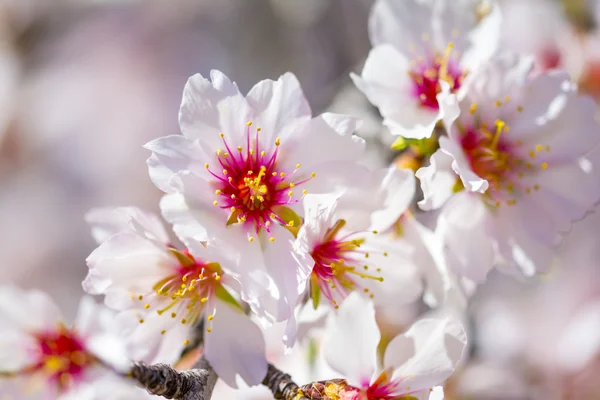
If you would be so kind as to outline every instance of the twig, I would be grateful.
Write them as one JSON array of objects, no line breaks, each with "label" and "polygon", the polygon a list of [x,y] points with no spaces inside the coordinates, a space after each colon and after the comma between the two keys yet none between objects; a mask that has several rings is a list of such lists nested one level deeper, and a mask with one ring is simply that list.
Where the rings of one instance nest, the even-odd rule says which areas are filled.
[{"label": "twig", "polygon": [[270,389],[273,394],[275,399],[280,399],[291,400],[295,399],[299,389],[298,385],[292,381],[291,376],[281,371],[271,364],[269,364],[267,373],[262,383]]},{"label": "twig", "polygon": [[183,400],[210,400],[215,385],[217,381],[218,377],[206,359],[202,356],[192,369],[180,372],[165,364],[147,365],[143,363],[135,363],[130,372],[131,377],[135,379],[152,394],[158,395],[168,399]]}]

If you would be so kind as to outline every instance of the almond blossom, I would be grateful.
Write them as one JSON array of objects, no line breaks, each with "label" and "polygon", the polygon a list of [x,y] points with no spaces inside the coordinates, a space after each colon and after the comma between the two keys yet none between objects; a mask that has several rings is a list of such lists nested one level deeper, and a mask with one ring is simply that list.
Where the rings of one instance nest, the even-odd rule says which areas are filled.
[{"label": "almond blossom", "polygon": [[361,75],[351,75],[356,85],[379,110],[392,134],[417,139],[430,137],[436,124],[444,117],[444,110],[440,107],[436,96],[442,89],[440,82],[445,82],[449,91],[453,92],[459,89],[468,73],[478,68],[480,64],[491,57],[496,50],[500,37],[501,18],[497,7],[492,4],[486,16],[480,23],[476,11],[476,2],[472,0],[377,0],[372,10],[369,22],[369,32],[373,48],[370,52]]},{"label": "almond blossom", "polygon": [[[457,364],[461,360],[466,344],[466,336],[461,324],[449,319],[422,319],[413,324],[407,332],[394,338],[387,346],[384,353],[382,367],[378,364],[377,349],[381,336],[375,320],[375,311],[372,303],[353,293],[344,301],[327,330],[323,345],[325,358],[332,368],[345,376],[350,385],[342,389],[343,394],[340,398],[351,400],[391,400],[409,396],[421,399],[428,399],[433,387],[440,384],[452,374]],[[431,398],[440,398],[437,390]]]},{"label": "almond blossom", "polygon": [[257,314],[269,321],[288,319],[298,294],[302,292],[307,276],[299,272],[290,247],[301,221],[302,211],[300,201],[307,192],[319,193],[328,191],[325,181],[319,183],[322,176],[343,168],[338,162],[357,160],[363,152],[364,141],[352,135],[357,121],[348,117],[328,113],[312,119],[310,109],[296,78],[288,72],[276,81],[264,80],[255,85],[244,98],[236,84],[219,71],[211,71],[211,81],[198,74],[190,78],[185,88],[179,118],[183,135],[168,136],[149,143],[145,146],[153,152],[148,162],[151,179],[160,189],[168,193],[161,203],[162,213],[189,248],[203,241],[210,248],[218,249],[240,276],[243,298]]},{"label": "almond blossom", "polygon": [[[395,305],[415,300],[422,292],[421,278],[417,267],[412,260],[414,249],[412,244],[392,240],[385,232],[411,204],[414,192],[414,177],[412,171],[398,169],[394,167],[373,171],[357,165],[342,174],[336,175],[337,182],[329,182],[336,190],[334,194],[308,195],[304,198],[305,221],[298,233],[294,246],[295,252],[300,254],[302,259],[312,259],[310,270],[305,272],[311,275],[306,289],[315,309],[323,302],[336,309],[349,294],[356,291],[380,304]],[[286,341],[293,342],[294,319],[292,318]]]},{"label": "almond blossom", "polygon": [[118,385],[123,380],[118,376],[127,370],[128,361],[125,355],[125,344],[114,334],[112,315],[108,310],[99,308],[91,298],[83,298],[73,325],[66,324],[57,307],[45,293],[38,291],[24,291],[12,286],[1,286],[0,291],[0,393],[16,398],[33,400],[68,399],[98,399],[88,386],[101,382],[105,385]]},{"label": "almond blossom", "polygon": [[572,222],[583,217],[600,198],[600,181],[595,177],[598,159],[599,128],[595,118],[595,105],[592,99],[577,93],[577,89],[564,72],[552,71],[534,76],[530,74],[532,63],[530,59],[508,54],[495,59],[470,77],[456,95],[439,95],[440,103],[446,110],[445,124],[449,136],[440,138],[440,150],[433,156],[431,165],[418,171],[425,197],[420,206],[430,210],[443,204],[436,231],[445,243],[444,256],[450,268],[459,274],[481,282],[495,263],[509,268],[514,266],[527,275],[548,271],[552,259],[551,247],[558,243],[561,233],[569,230]]},{"label": "almond blossom", "polygon": [[[236,387],[236,374],[250,385],[260,383],[266,372],[265,345],[261,330],[245,314],[235,298],[239,284],[224,266],[214,261],[214,251],[199,244],[190,249],[178,250],[171,243],[158,217],[133,207],[113,209],[96,209],[87,214],[87,220],[92,226],[92,233],[101,245],[87,258],[89,273],[83,283],[84,290],[92,294],[104,294],[106,305],[122,312],[116,318],[122,333],[127,338],[130,358],[151,362],[175,362],[192,336],[197,325],[203,322],[206,332],[204,336],[205,349],[204,354],[222,379],[231,386]],[[239,336],[238,332],[244,332],[243,338]]]}]

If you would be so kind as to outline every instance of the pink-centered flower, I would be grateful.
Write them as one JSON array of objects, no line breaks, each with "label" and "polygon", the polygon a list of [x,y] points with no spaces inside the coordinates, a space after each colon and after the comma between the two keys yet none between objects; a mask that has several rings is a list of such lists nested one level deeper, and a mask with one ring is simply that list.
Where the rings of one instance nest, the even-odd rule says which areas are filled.
[{"label": "pink-centered flower", "polygon": [[[460,323],[447,319],[422,319],[413,324],[407,332],[394,338],[386,347],[381,367],[377,361],[377,349],[381,336],[375,320],[375,312],[372,302],[363,300],[358,294],[351,294],[340,307],[327,329],[322,347],[327,361],[331,367],[343,375],[355,390],[350,391],[352,400],[392,400],[408,397],[427,399],[433,387],[440,384],[452,374],[466,347],[466,335]],[[437,393],[432,397],[440,398]]]},{"label": "pink-centered flower", "polygon": [[90,385],[101,382],[106,385],[117,385],[121,382],[118,374],[125,372],[128,364],[125,354],[125,345],[115,334],[112,324],[112,314],[107,310],[99,308],[90,297],[82,299],[77,316],[73,325],[66,324],[58,309],[50,298],[42,292],[34,291],[23,291],[11,286],[2,286],[0,290],[0,393],[25,399],[38,400],[65,399],[97,399],[88,389]]},{"label": "pink-centered flower", "polygon": [[357,291],[370,298],[397,303],[403,299],[410,301],[420,294],[422,289],[415,265],[411,263],[412,247],[408,244],[393,242],[385,232],[402,214],[410,204],[414,193],[414,178],[411,170],[401,170],[394,167],[377,171],[372,171],[357,165],[341,184],[339,191],[331,195],[309,195],[304,199],[305,222],[299,232],[295,245],[295,251],[307,253],[313,260],[310,282],[310,294],[315,305],[322,299],[335,308],[353,291]]},{"label": "pink-centered flower", "polygon": [[[415,300],[422,292],[421,278],[417,267],[412,259],[415,249],[412,243],[392,240],[387,231],[409,206],[414,195],[414,177],[412,171],[398,169],[394,167],[373,171],[357,164],[343,174],[338,174],[335,182],[330,182],[336,193],[319,195],[309,194],[304,199],[304,223],[298,233],[293,249],[301,261],[310,260],[300,268],[309,268],[303,272],[311,275],[306,289],[315,309],[322,303],[336,309],[351,292],[358,292],[367,298],[374,299],[378,305],[397,305]],[[295,320],[293,316],[288,323],[285,341],[289,347],[295,339]]]},{"label": "pink-centered flower", "polygon": [[373,7],[369,23],[369,32],[373,48],[370,52],[361,75],[351,75],[356,85],[381,112],[385,124],[393,134],[418,139],[429,137],[438,121],[444,117],[444,111],[438,104],[437,96],[442,90],[441,82],[446,83],[449,91],[454,92],[460,88],[466,76],[494,53],[498,45],[501,21],[497,7],[491,7],[488,15],[479,22],[475,6],[476,2],[471,0],[378,0]]},{"label": "pink-centered flower", "polygon": [[[122,312],[117,317],[117,322],[127,340],[131,358],[151,362],[175,362],[201,322],[206,332],[204,336],[205,355],[219,375],[228,385],[235,387],[237,374],[250,385],[260,383],[266,372],[265,345],[261,331],[245,314],[236,300],[239,284],[224,266],[214,261],[212,248],[206,248],[199,243],[191,249],[179,250],[172,245],[158,217],[135,208],[131,207],[111,210],[101,209],[91,211],[86,218],[92,226],[92,233],[100,245],[88,258],[89,273],[83,283],[84,289],[92,294],[104,294],[106,305]],[[239,337],[238,332],[244,332],[243,339]]]},{"label": "pink-centered flower", "polygon": [[338,162],[356,160],[363,153],[364,141],[352,135],[357,122],[349,117],[327,114],[314,118],[297,80],[292,74],[285,74],[276,81],[264,80],[255,85],[245,97],[234,82],[218,71],[211,71],[211,81],[199,75],[191,76],[185,88],[179,118],[183,135],[170,136],[158,139],[145,146],[153,152],[148,161],[151,178],[160,189],[168,193],[161,203],[162,213],[189,248],[203,242],[210,248],[218,249],[239,276],[242,286],[242,297],[258,315],[271,321],[289,319],[295,300],[302,290],[307,277],[299,272],[290,248],[295,232],[301,223],[302,211],[300,200],[308,193],[328,192],[326,176],[343,168]]},{"label": "pink-centered flower", "polygon": [[565,73],[556,71],[531,76],[532,60],[506,54],[495,59],[472,75],[456,95],[440,96],[440,103],[446,110],[445,123],[449,136],[440,138],[440,150],[432,156],[431,165],[416,172],[421,180],[425,198],[420,204],[425,210],[444,206],[438,220],[437,232],[444,241],[444,256],[450,268],[459,274],[477,281],[484,280],[490,268],[499,263],[516,266],[527,275],[547,271],[552,259],[551,249],[560,239],[560,233],[569,231],[572,222],[583,217],[600,198],[600,184],[596,176],[598,165],[597,145],[600,141],[599,127],[595,119],[596,106],[591,98],[581,95]]}]

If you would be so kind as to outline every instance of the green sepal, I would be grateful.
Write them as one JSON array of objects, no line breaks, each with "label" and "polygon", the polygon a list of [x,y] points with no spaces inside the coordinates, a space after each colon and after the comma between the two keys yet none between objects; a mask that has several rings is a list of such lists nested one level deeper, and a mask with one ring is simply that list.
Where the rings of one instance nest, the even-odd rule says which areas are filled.
[{"label": "green sepal", "polygon": [[[286,223],[283,227],[290,231],[294,237],[297,237],[298,232],[303,221],[301,217],[297,214],[290,208],[285,206],[274,206],[273,211],[278,217]],[[286,225],[293,221],[293,226]]]},{"label": "green sepal", "polygon": [[180,264],[184,267],[190,267],[195,265],[197,263],[191,257],[174,248],[170,248],[169,250],[178,260]]},{"label": "green sepal", "polygon": [[312,300],[314,310],[315,309],[316,310],[318,306],[320,301],[321,291],[317,281],[318,278],[313,274],[311,274],[310,289],[310,296]]},{"label": "green sepal", "polygon": [[222,284],[216,284],[214,291],[216,298],[223,302],[232,306],[244,313],[243,307],[239,303],[227,290]]}]

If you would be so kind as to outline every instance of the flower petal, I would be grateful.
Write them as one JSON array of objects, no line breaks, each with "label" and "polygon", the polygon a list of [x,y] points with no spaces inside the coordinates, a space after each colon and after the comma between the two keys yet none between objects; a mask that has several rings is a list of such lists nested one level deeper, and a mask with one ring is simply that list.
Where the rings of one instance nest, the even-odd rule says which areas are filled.
[{"label": "flower petal", "polygon": [[391,381],[396,384],[393,394],[400,395],[412,393],[431,388],[441,383],[451,375],[461,359],[467,343],[466,335],[461,324],[449,319],[423,319],[416,322],[405,334],[395,337],[387,346],[384,356],[384,367],[394,369]]},{"label": "flower petal", "polygon": [[358,293],[351,293],[342,304],[335,315],[331,319],[326,330],[322,346],[327,363],[335,370],[345,376],[351,384],[367,387],[377,368],[377,347],[381,336],[375,320],[375,311],[373,305],[370,301],[365,301]]},{"label": "flower petal", "polygon": [[205,356],[220,377],[230,386],[236,388],[238,387],[236,376],[241,377],[247,385],[259,385],[267,373],[267,362],[265,356],[265,343],[263,335],[259,327],[251,321],[248,316],[224,303],[216,301],[216,314],[212,322],[212,331],[205,334]]},{"label": "flower petal", "polygon": [[415,175],[419,179],[424,198],[418,202],[419,207],[426,211],[440,208],[453,194],[453,188],[457,180],[457,175],[452,169],[453,158],[441,150],[437,150],[430,158],[430,166],[419,168]]}]

